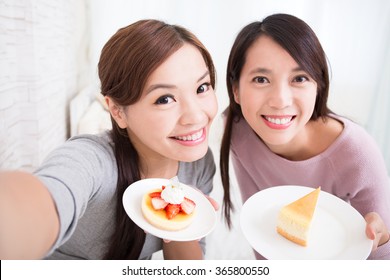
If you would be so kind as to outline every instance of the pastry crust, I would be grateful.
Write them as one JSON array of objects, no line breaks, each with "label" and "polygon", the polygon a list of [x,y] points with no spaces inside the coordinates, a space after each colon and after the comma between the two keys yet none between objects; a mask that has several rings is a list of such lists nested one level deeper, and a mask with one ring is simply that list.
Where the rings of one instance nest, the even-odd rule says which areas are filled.
[{"label": "pastry crust", "polygon": [[196,209],[189,215],[182,212],[177,214],[174,218],[170,219],[166,218],[166,212],[164,209],[160,210],[155,210],[152,205],[151,201],[151,197],[149,195],[150,191],[144,195],[142,200],[141,207],[142,213],[144,217],[149,223],[158,228],[164,230],[173,231],[177,231],[185,228],[189,226],[192,222],[196,214]]},{"label": "pastry crust", "polygon": [[303,246],[307,246],[307,241],[302,239],[300,239],[288,233],[279,227],[277,227],[277,232],[284,237],[289,240],[299,245]]}]

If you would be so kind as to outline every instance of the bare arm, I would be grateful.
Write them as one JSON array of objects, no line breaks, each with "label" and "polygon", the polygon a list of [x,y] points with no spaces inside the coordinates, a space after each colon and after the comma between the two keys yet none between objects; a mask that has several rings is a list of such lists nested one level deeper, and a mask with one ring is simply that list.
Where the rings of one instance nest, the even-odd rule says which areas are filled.
[{"label": "bare arm", "polygon": [[203,259],[203,256],[201,247],[198,241],[179,242],[171,241],[169,242],[164,242],[163,245],[163,251],[164,259],[169,260],[199,260]]},{"label": "bare arm", "polygon": [[35,177],[28,173],[15,171],[13,172],[0,172],[0,259],[38,259],[44,257],[55,241],[59,232],[59,219],[54,202],[50,194],[43,184]]}]

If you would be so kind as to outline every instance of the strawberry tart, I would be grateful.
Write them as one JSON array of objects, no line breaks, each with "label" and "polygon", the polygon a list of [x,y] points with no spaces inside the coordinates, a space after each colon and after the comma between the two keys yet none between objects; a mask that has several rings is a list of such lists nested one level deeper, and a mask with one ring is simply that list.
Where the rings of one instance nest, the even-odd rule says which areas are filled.
[{"label": "strawberry tart", "polygon": [[163,186],[159,189],[156,189],[146,193],[143,197],[141,207],[144,218],[151,224],[156,227],[164,230],[173,231],[177,231],[185,228],[191,224],[196,214],[196,205],[194,201],[189,198],[184,196],[184,191],[176,179],[176,182],[172,181],[172,185],[167,186]]}]

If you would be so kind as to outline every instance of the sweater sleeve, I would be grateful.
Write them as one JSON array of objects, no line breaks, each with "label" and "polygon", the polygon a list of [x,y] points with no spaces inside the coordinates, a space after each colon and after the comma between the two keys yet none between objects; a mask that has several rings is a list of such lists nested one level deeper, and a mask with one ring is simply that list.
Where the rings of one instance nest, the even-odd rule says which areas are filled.
[{"label": "sweater sleeve", "polygon": [[[390,229],[390,185],[384,160],[374,140],[365,132],[360,128],[355,128],[348,139],[348,145],[343,145],[339,152],[339,158],[334,161],[335,169],[340,171],[336,174],[339,187],[337,195],[350,203],[363,217],[370,212],[375,212],[379,214],[385,223],[388,229]],[[369,259],[390,259],[390,242],[386,243],[370,254]]]},{"label": "sweater sleeve", "polygon": [[[387,175],[385,165],[379,152],[374,146],[370,154],[372,158],[360,171],[358,176],[360,180],[359,189],[355,195],[351,200],[351,205],[357,209],[364,216],[370,212],[374,212],[378,213],[385,223],[389,231],[390,227],[390,188],[389,179]],[[385,259],[390,260],[390,243],[388,242],[377,249],[370,254],[369,259]]]},{"label": "sweater sleeve", "polygon": [[60,221],[60,232],[57,240],[52,250],[58,247],[71,237],[77,225],[78,220],[84,213],[90,200],[102,185],[101,181],[103,177],[108,177],[107,170],[113,170],[106,167],[112,161],[112,157],[107,150],[102,147],[94,137],[89,136],[87,137],[78,137],[70,140],[52,152],[35,172],[38,177],[48,189],[52,196],[55,202]]}]

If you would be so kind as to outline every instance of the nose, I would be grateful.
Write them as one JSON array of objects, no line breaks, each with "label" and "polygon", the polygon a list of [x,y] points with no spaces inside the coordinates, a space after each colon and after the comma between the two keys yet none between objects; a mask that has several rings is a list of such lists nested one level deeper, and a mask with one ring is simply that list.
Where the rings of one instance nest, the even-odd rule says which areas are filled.
[{"label": "nose", "polygon": [[292,95],[292,91],[288,84],[283,83],[279,83],[275,85],[274,85],[272,89],[271,90],[269,100],[269,106],[270,106],[276,109],[283,109],[288,107],[292,105],[292,99],[293,101]]},{"label": "nose", "polygon": [[181,112],[180,123],[183,125],[190,125],[202,123],[204,122],[205,118],[207,118],[205,111],[203,110],[202,103],[198,100],[196,98],[192,99],[193,98],[189,99],[182,100],[181,108]]}]

